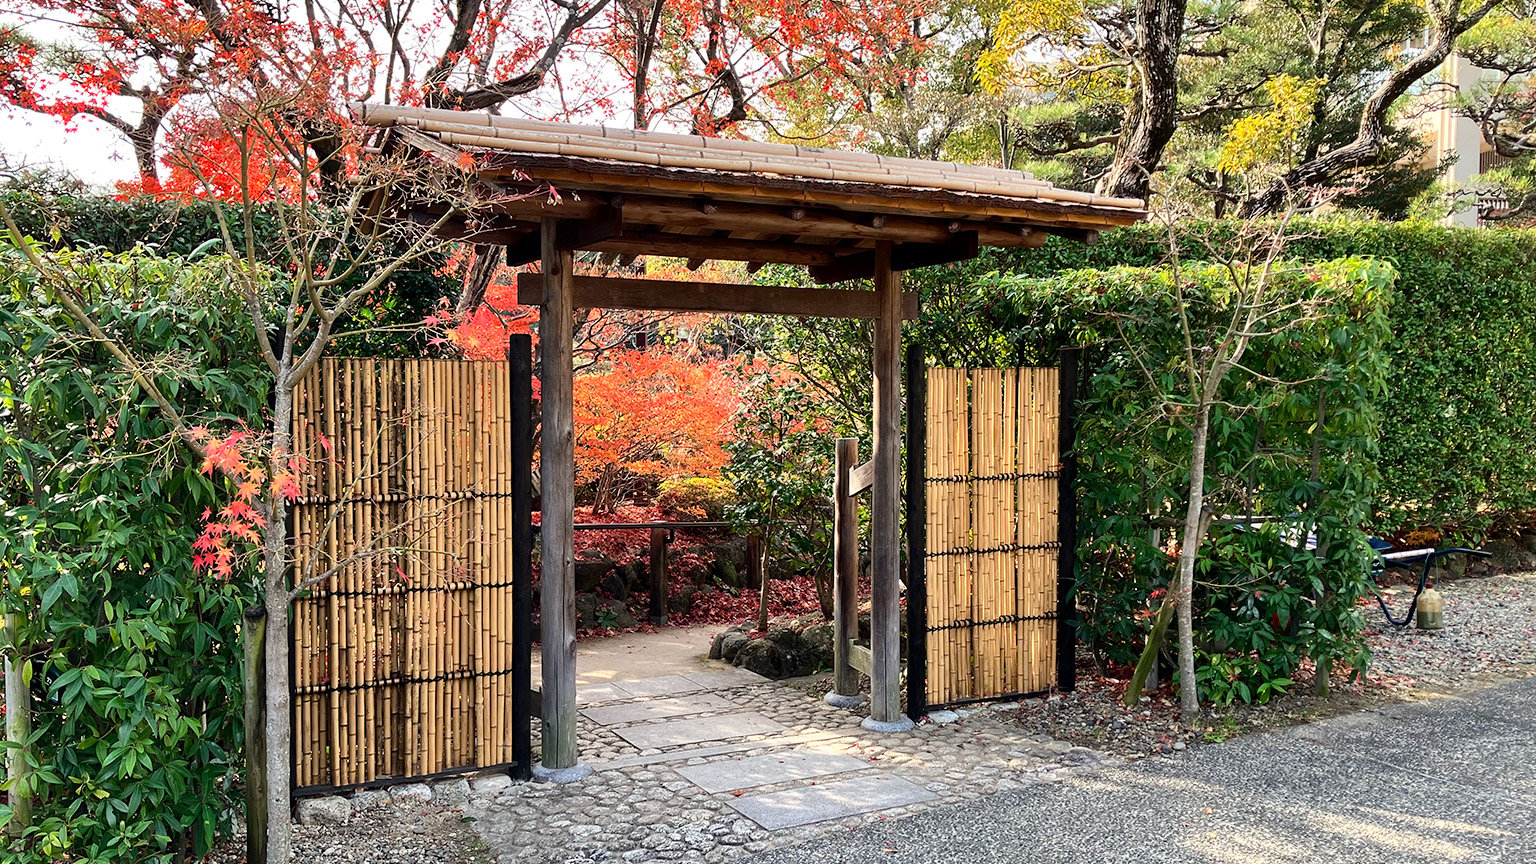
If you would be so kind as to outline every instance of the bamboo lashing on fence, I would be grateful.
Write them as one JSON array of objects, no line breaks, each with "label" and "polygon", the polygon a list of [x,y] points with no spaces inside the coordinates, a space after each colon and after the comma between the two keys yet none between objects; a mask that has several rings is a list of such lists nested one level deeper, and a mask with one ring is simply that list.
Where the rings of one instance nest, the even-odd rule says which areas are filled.
[{"label": "bamboo lashing on fence", "polygon": [[298,789],[340,787],[512,762],[513,727],[510,707],[513,660],[509,374],[505,362],[349,359],[323,360],[295,392],[294,450],[308,464],[301,474],[301,497],[293,508],[293,545],[296,579],[335,570],[296,602],[293,608],[295,784]]},{"label": "bamboo lashing on fence", "polygon": [[1057,558],[1059,376],[1057,369],[933,369],[928,370],[927,457],[927,659],[929,703],[936,704],[1043,691],[1055,683]]}]

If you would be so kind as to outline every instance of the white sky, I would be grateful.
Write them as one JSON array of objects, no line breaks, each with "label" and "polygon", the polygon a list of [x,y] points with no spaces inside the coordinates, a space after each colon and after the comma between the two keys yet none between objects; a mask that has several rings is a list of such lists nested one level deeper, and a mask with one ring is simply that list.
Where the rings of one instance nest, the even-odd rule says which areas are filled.
[{"label": "white sky", "polygon": [[0,148],[10,166],[51,167],[65,170],[92,186],[109,187],[117,181],[134,179],[137,175],[131,148],[119,133],[94,118],[78,118],[68,130],[65,123],[55,118],[0,105]]}]

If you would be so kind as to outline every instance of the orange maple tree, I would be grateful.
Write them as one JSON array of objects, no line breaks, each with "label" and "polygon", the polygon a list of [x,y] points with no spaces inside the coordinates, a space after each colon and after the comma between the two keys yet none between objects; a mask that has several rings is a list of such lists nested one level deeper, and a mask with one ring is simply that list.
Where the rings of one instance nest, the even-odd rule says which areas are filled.
[{"label": "orange maple tree", "polygon": [[615,356],[607,369],[579,377],[574,384],[575,453],[578,484],[591,488],[595,512],[611,512],[639,483],[685,476],[718,476],[727,458],[723,441],[739,402],[736,382],[715,363],[692,363],[667,350],[627,351]]}]

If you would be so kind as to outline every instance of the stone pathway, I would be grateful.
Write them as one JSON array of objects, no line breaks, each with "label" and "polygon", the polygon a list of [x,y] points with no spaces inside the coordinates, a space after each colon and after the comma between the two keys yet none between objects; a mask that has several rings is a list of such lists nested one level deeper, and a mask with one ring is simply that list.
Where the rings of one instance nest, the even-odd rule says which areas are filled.
[{"label": "stone pathway", "polygon": [[578,684],[580,752],[595,771],[585,780],[565,786],[478,781],[462,809],[498,864],[674,860],[720,862],[880,821],[1065,776],[1121,760],[1083,748],[1023,733],[983,707],[954,713],[946,725],[926,723],[905,734],[880,735],[861,729],[859,713],[833,708],[804,693],[738,669],[721,669],[626,680],[587,680]]}]

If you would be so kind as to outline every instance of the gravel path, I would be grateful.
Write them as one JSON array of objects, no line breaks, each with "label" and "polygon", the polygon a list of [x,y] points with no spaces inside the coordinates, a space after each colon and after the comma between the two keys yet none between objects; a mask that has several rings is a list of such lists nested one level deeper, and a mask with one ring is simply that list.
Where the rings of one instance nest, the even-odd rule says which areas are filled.
[{"label": "gravel path", "polygon": [[[1185,726],[1180,720],[1175,689],[1167,684],[1131,709],[1119,701],[1127,682],[1098,676],[1081,666],[1079,686],[1075,692],[1044,700],[1026,700],[1011,718],[1028,731],[1126,757],[1169,756],[1193,746],[1222,741],[1249,732],[1299,723],[1397,701],[1416,688],[1447,690],[1493,678],[1536,673],[1536,572],[1446,581],[1437,587],[1446,601],[1445,630],[1431,631],[1388,626],[1374,602],[1366,609],[1367,639],[1374,654],[1368,683],[1334,682],[1329,698],[1313,696],[1310,675],[1304,675],[1292,693],[1264,705],[1213,707],[1196,727]],[[1396,615],[1406,612],[1412,589],[1399,587],[1386,596]]]},{"label": "gravel path", "polygon": [[[418,805],[397,805],[353,813],[347,825],[294,825],[293,834],[295,864],[482,864],[489,861],[483,846],[458,809]],[[211,855],[207,864],[239,864],[244,861],[244,836],[238,836]]]},{"label": "gravel path", "polygon": [[[1523,573],[1443,582],[1437,588],[1446,600],[1444,631],[1424,631],[1413,628],[1380,627],[1369,636],[1374,654],[1373,673],[1386,676],[1403,676],[1418,684],[1452,684],[1473,676],[1517,673],[1536,665],[1536,573]],[[1407,609],[1409,593],[1404,590],[1392,604],[1395,615]],[[1377,625],[1384,623],[1379,611],[1373,608],[1370,621]]]}]

